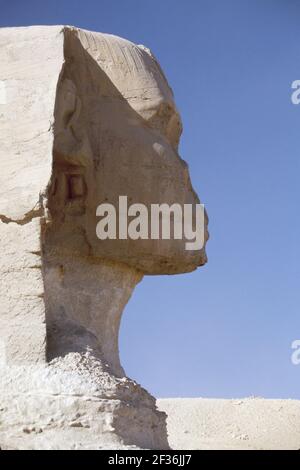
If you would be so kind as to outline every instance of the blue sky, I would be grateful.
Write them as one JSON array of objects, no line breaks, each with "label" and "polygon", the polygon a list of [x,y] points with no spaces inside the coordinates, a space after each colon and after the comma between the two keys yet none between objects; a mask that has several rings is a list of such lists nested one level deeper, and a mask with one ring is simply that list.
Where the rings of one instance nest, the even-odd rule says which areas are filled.
[{"label": "blue sky", "polygon": [[300,398],[300,366],[291,365],[291,341],[300,338],[300,220],[299,216],[300,188],[300,107],[291,103],[291,83],[300,78],[300,49],[299,32],[300,2],[296,0],[153,0],[149,1],[133,0],[59,0],[46,1],[30,0],[0,0],[0,27],[36,24],[69,24],[93,30],[112,33],[150,47],[159,59],[173,89],[184,122],[184,132],[180,149],[181,156],[189,163],[193,184],[209,212],[211,238],[207,248],[209,259],[207,266],[187,275],[148,277],[138,286],[124,314],[120,340],[121,357],[127,373],[157,396],[243,397],[251,395],[269,397]]}]

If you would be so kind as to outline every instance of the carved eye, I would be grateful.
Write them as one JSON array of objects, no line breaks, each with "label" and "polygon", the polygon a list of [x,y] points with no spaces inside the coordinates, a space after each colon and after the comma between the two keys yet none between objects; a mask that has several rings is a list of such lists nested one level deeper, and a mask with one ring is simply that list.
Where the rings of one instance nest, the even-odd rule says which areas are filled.
[{"label": "carved eye", "polygon": [[169,104],[165,103],[162,103],[151,117],[149,121],[149,124],[154,128],[161,131],[165,131],[174,112],[172,108]]},{"label": "carved eye", "polygon": [[166,103],[162,103],[159,107],[154,115],[149,119],[149,123],[151,127],[159,131],[169,140],[170,144],[176,148],[178,147],[179,142],[182,131],[182,125],[178,114],[170,104]]}]

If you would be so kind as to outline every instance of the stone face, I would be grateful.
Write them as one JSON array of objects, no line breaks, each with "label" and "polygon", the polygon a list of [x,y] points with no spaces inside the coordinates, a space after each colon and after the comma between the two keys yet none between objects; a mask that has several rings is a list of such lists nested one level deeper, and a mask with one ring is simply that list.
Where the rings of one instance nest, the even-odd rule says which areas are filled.
[{"label": "stone face", "polygon": [[[178,145],[182,127],[171,89],[157,61],[148,49],[112,35],[93,33],[72,27],[0,28],[0,233],[2,248],[0,259],[0,356],[1,372],[0,395],[3,405],[0,412],[0,446],[13,447],[19,441],[19,448],[83,448],[136,445],[141,447],[164,448],[168,447],[164,414],[157,411],[154,399],[134,382],[126,378],[119,359],[118,334],[122,312],[136,285],[145,274],[172,274],[192,271],[206,262],[205,246],[201,251],[185,251],[185,240],[99,240],[96,235],[96,207],[102,203],[108,202],[117,206],[119,196],[126,195],[130,204],[198,203],[199,199],[192,188],[187,165],[178,155]],[[45,439],[29,430],[42,429]],[[15,410],[10,405],[12,396],[17,406]],[[26,429],[20,438],[20,424]]]},{"label": "stone face", "polygon": [[206,261],[205,251],[185,251],[185,240],[106,240],[99,242],[95,229],[97,223],[96,209],[99,204],[108,202],[117,207],[119,195],[126,195],[131,204],[142,203],[148,207],[155,203],[195,203],[200,202],[191,185],[187,165],[178,155],[177,148],[182,128],[179,114],[176,108],[172,92],[158,64],[149,51],[126,40],[109,35],[65,28],[65,61],[58,84],[55,117],[53,166],[49,203],[50,212],[54,220],[53,228],[54,248],[58,244],[63,251],[121,262],[140,270],[145,274],[167,274],[191,271]]}]

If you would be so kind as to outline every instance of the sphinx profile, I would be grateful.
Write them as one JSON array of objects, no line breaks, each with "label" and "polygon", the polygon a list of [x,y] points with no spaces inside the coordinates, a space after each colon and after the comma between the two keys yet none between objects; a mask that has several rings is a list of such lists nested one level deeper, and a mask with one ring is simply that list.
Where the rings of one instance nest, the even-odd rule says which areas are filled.
[{"label": "sphinx profile", "polygon": [[[120,196],[125,195],[130,204],[167,204],[196,205],[200,202],[192,186],[187,165],[177,154],[182,126],[171,89],[156,59],[148,49],[115,36],[81,30],[73,27],[0,28],[0,233],[1,245],[0,268],[0,375],[0,444],[2,448],[39,449],[90,449],[134,447],[160,449],[168,448],[165,415],[156,409],[155,398],[126,376],[119,359],[118,336],[122,313],[135,287],[145,275],[172,274],[189,272],[206,263],[205,244],[200,250],[185,250],[186,239],[99,239],[96,232],[98,206],[109,202],[117,207]],[[208,236],[205,217],[205,243]]]}]

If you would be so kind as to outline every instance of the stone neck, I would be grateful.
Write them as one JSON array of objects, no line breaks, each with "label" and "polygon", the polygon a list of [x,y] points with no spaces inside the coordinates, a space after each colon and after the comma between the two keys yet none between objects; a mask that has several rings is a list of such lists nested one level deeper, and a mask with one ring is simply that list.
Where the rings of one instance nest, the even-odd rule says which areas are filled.
[{"label": "stone neck", "polygon": [[120,377],[125,375],[120,363],[118,341],[120,324],[122,313],[136,285],[142,279],[142,274],[136,270],[120,264],[103,262],[96,263],[84,258],[78,258],[64,257],[57,262],[45,260],[43,270],[47,333],[47,360],[50,361],[58,357],[63,357],[71,352],[90,352],[99,359],[104,369]]}]

